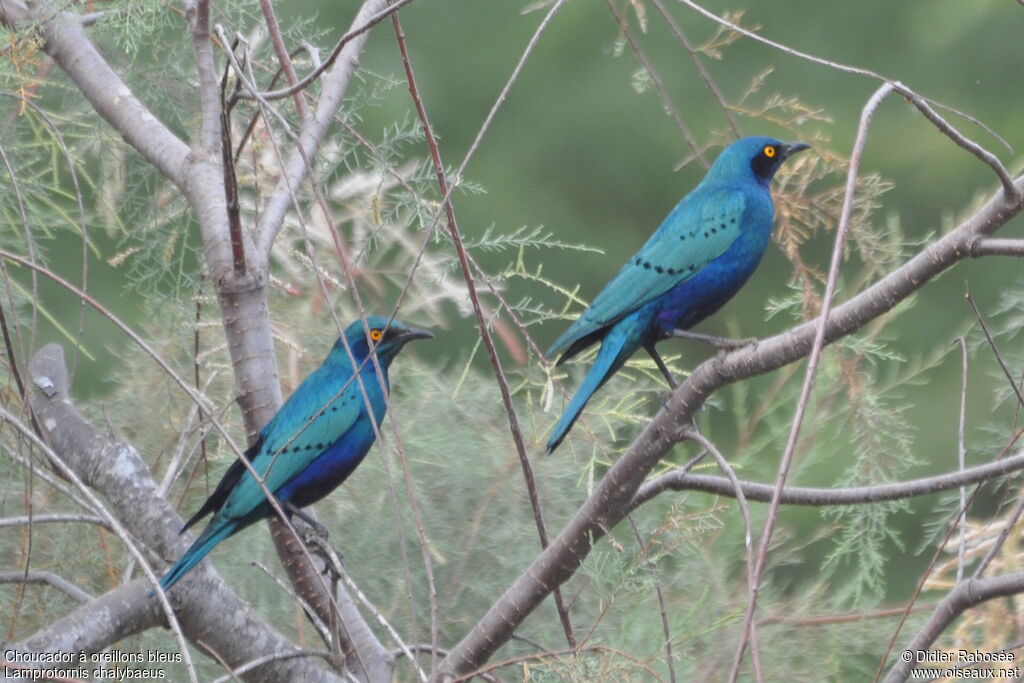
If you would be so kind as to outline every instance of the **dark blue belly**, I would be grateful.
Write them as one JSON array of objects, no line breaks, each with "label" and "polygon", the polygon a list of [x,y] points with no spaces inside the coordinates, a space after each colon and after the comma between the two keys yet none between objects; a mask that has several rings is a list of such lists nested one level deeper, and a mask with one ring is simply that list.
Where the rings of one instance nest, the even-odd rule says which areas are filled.
[{"label": "dark blue belly", "polygon": [[275,492],[279,500],[293,503],[300,508],[315,503],[335,489],[355,470],[372,446],[375,436],[369,419],[360,419],[345,435],[329,447],[304,469]]},{"label": "dark blue belly", "polygon": [[657,305],[656,327],[661,335],[669,335],[673,329],[688,329],[714,313],[736,294],[756,268],[765,248],[756,244],[741,244],[742,240],[738,240],[726,252],[703,268],[691,278],[677,285],[652,303]]}]

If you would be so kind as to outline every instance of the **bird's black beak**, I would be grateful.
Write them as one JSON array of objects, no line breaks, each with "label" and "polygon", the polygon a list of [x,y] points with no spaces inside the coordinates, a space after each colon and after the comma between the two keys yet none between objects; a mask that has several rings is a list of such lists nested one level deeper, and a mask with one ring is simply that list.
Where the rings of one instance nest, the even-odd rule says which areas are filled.
[{"label": "bird's black beak", "polygon": [[399,343],[404,344],[414,340],[434,338],[434,334],[427,330],[416,328],[410,328],[400,333],[397,340]]},{"label": "bird's black beak", "polygon": [[780,153],[781,161],[800,152],[811,148],[811,145],[803,142],[794,142],[790,143],[784,143],[781,147]]}]

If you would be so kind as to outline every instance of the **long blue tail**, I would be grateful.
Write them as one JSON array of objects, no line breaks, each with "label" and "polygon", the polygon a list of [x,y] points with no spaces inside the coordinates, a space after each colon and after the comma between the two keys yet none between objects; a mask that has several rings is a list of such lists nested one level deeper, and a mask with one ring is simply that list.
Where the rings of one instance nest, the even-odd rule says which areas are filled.
[{"label": "long blue tail", "polygon": [[565,411],[555,426],[546,446],[546,451],[549,455],[557,448],[573,425],[592,396],[625,362],[641,345],[641,335],[634,333],[636,320],[630,316],[614,326],[605,337],[593,365],[574,395]]},{"label": "long blue tail", "polygon": [[166,573],[160,581],[160,585],[164,591],[168,590],[199,562],[220,542],[232,534],[239,526],[231,521],[218,524],[216,517],[199,537],[186,551],[182,556]]}]

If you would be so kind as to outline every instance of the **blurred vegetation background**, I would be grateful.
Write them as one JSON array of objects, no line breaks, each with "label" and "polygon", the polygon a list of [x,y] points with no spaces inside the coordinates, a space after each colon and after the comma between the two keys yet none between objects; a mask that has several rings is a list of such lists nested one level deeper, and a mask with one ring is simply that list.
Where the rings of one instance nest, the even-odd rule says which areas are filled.
[{"label": "blurred vegetation background", "polygon": [[[542,38],[472,161],[455,205],[464,236],[543,349],[563,328],[567,298],[546,281],[590,299],[704,174],[604,2],[567,2]],[[966,334],[972,345],[966,421],[969,464],[990,460],[1009,441],[1018,417],[992,353],[982,344],[964,294],[968,289],[998,331],[1013,370],[1021,369],[1016,314],[1023,299],[1019,266],[1013,259],[994,257],[960,264],[871,332],[845,345],[822,371],[792,483],[821,486],[914,477],[954,469],[961,370],[953,340]],[[397,408],[441,579],[444,645],[456,641],[534,555],[538,544],[506,423],[473,320],[459,299],[449,245],[442,239],[402,318],[443,327],[438,340],[396,363]],[[591,642],[615,649],[583,662],[543,661],[529,675],[589,679],[664,675],[655,582],[667,596],[679,671],[711,680],[730,656],[744,601],[742,528],[734,503],[701,494],[667,494],[635,515],[644,553],[624,523],[566,587],[578,626],[597,622]],[[713,0],[703,6],[803,52],[877,71],[987,124],[1014,148],[1010,152],[982,130],[950,114],[957,126],[1019,171],[1024,138],[1023,6],[1006,0],[828,3],[797,0],[745,4]],[[79,149],[91,244],[87,252],[89,292],[189,369],[199,275],[198,238],[178,199],[84,107],[61,74],[55,74],[38,99]],[[933,496],[907,503],[846,511],[784,510],[761,615],[824,614],[906,603],[924,571],[952,510],[953,496]],[[954,223],[998,187],[989,169],[945,138],[908,104],[890,97],[876,115],[865,155],[862,235],[844,268],[842,299]],[[758,116],[735,112],[742,132],[815,140],[819,167],[802,166],[808,196],[823,197],[841,185],[860,110],[878,83],[814,64],[747,39],[723,40],[715,24],[679,3],[666,2],[725,96]],[[421,90],[448,165],[460,162],[548,4],[473,0],[417,1],[400,11]],[[580,434],[554,457],[541,459],[543,437],[563,403],[559,392],[548,402],[549,377],[521,343],[501,346],[528,432],[551,532],[560,529],[606,466],[657,409],[660,384],[641,360],[605,388],[589,411],[598,445]],[[85,312],[75,388],[93,418],[106,419],[159,469],[187,420],[187,406],[117,331],[91,310]],[[403,631],[425,639],[426,607],[411,615],[400,560],[402,547],[418,558],[407,510],[397,536],[386,485],[396,465],[376,453],[321,510],[358,583]],[[357,227],[347,235],[377,281],[363,295],[385,314],[396,298],[409,249],[389,250],[403,229],[417,236],[424,208],[375,175],[381,165],[339,133],[338,149],[321,159],[328,184],[362,173],[362,185],[335,198]],[[143,99],[183,130],[194,125],[189,53],[179,18],[158,3],[132,1],[121,19],[93,30],[126,75]],[[773,481],[803,365],[781,386],[778,373],[729,388],[702,413],[700,426],[748,480]],[[389,167],[404,168],[425,157],[391,28],[384,22],[372,32],[345,119],[389,153]],[[766,669],[802,681],[872,673],[895,624],[888,620],[806,627],[776,623],[761,630]],[[80,280],[83,249],[69,176],[54,147],[33,148],[38,130],[5,101],[2,133],[55,219],[33,228],[35,243],[56,272]],[[728,121],[652,3],[616,0],[613,4],[654,66],[684,120],[701,143],[728,140]],[[319,361],[335,333],[306,271],[284,245],[276,265],[280,283],[270,313],[282,332],[282,379],[286,393]],[[767,337],[794,324],[806,303],[783,247],[772,247],[749,285],[700,332]],[[268,612],[287,615],[300,640],[315,637],[290,601],[247,564],[253,558],[279,571],[263,530],[255,529],[213,556],[214,563]],[[327,46],[347,29],[358,3],[297,0],[279,6],[281,22],[297,35]],[[15,273],[14,279],[46,312],[33,328],[34,345],[67,339],[51,320],[76,333],[80,302],[54,284]],[[96,569],[111,560],[86,541],[95,562],[83,563],[55,549],[77,542],[71,533],[51,536],[54,569],[98,592],[114,575]],[[826,271],[835,222],[799,234],[799,256],[810,270]],[[212,314],[206,320],[204,371],[222,372],[208,391],[224,406],[232,398]],[[525,625],[522,634],[555,648],[560,631],[549,601]],[[26,253],[21,221],[9,193],[1,204],[5,247]],[[713,352],[695,343],[665,342],[677,368],[690,368]],[[995,486],[971,508],[977,524],[998,515],[1008,492]],[[211,438],[208,477],[216,482],[230,455]],[[26,614],[50,615],[45,591],[32,589]],[[10,64],[3,87],[14,90],[31,70]],[[125,184],[115,206],[103,207],[104,192],[116,181]],[[381,209],[398,231],[366,230]],[[181,507],[193,510],[205,488],[193,485]],[[559,377],[571,392],[582,373],[572,366]],[[422,569],[413,562],[413,593],[424,596]],[[248,9],[225,5],[226,17],[241,23]],[[0,545],[17,552],[22,539],[7,533]],[[675,465],[694,455],[692,445],[673,453]],[[329,305],[353,313],[343,292]],[[0,511],[16,514],[18,497],[11,495]],[[868,243],[878,244],[878,263],[865,256]],[[436,198],[425,173],[416,187]],[[13,591],[3,586],[0,606],[14,601]],[[499,656],[531,651],[517,642]],[[1003,235],[1020,235],[1020,218]]]}]

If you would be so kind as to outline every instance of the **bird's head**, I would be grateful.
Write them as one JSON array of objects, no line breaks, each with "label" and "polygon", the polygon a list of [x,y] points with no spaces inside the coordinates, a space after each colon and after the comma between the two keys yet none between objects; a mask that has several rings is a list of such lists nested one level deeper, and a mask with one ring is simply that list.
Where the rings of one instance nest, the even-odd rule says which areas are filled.
[{"label": "bird's head", "polygon": [[763,185],[767,186],[784,161],[791,156],[799,152],[810,148],[809,144],[801,142],[786,143],[767,137],[758,136],[741,139],[725,147],[708,172],[704,182],[734,182],[738,179],[752,178]]},{"label": "bird's head", "polygon": [[[375,348],[379,359],[387,364],[408,342],[418,339],[433,338],[433,334],[426,330],[410,327],[399,321],[377,316],[367,316],[365,327],[361,319],[354,322],[345,330],[344,339],[356,360],[361,361],[369,356],[371,348]],[[347,361],[348,357],[343,341],[339,339],[332,349],[330,356]]]}]

